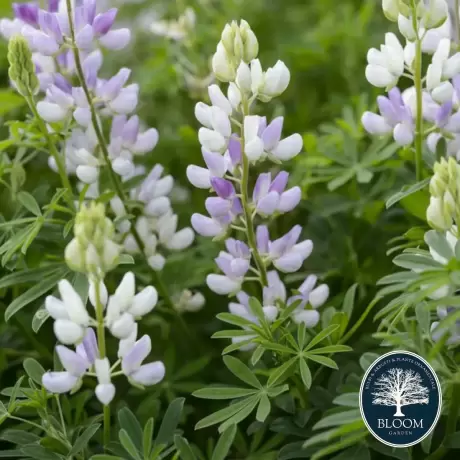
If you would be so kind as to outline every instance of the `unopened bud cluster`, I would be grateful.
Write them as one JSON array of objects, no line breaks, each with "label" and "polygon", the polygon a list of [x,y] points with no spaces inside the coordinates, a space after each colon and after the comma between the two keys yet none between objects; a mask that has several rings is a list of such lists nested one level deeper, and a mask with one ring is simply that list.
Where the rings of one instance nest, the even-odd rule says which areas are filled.
[{"label": "unopened bud cluster", "polygon": [[460,166],[452,156],[447,160],[443,158],[434,165],[434,174],[430,181],[430,191],[431,195],[430,204],[427,210],[427,219],[429,224],[434,228],[438,230],[450,230],[454,224],[458,224],[460,217],[460,209],[458,203],[460,203]]},{"label": "unopened bud cluster", "polygon": [[114,233],[114,226],[112,222],[105,214],[105,206],[92,201],[89,205],[83,204],[75,219],[74,232],[75,236],[65,249],[65,256],[68,266],[75,271],[97,276],[108,272],[114,269],[118,264],[121,247],[113,241]]},{"label": "unopened bud cluster", "polygon": [[229,82],[235,80],[237,69],[241,61],[248,63],[257,57],[259,48],[257,38],[246,21],[241,20],[240,25],[235,21],[226,25],[222,33],[220,42],[218,43],[216,52],[212,60],[213,71],[216,77],[223,82]]},{"label": "unopened bud cluster", "polygon": [[[426,2],[423,0],[416,0],[415,2],[416,6],[417,18],[426,29],[436,28],[442,25],[448,16],[448,8],[445,0],[430,0]],[[412,12],[411,9],[414,2],[411,0],[382,0],[382,8],[385,15],[390,21],[397,22],[401,21],[401,16],[407,19],[410,18]]]},{"label": "unopened bud cluster", "polygon": [[32,54],[26,39],[21,36],[15,36],[10,40],[8,48],[9,76],[11,80],[20,94],[27,97],[36,93],[39,89],[39,82],[35,72],[35,66],[32,59]]}]

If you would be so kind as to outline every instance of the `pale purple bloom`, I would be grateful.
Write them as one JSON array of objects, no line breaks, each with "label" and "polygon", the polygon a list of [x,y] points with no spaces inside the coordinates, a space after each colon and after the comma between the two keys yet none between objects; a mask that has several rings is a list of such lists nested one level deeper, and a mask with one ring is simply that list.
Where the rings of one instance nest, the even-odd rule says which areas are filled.
[{"label": "pale purple bloom", "polygon": [[231,215],[227,215],[216,217],[211,218],[198,213],[194,213],[191,218],[191,223],[194,230],[199,234],[206,237],[219,237],[224,235],[232,221]]},{"label": "pale purple bloom", "polygon": [[412,143],[414,138],[414,121],[412,112],[409,106],[405,104],[398,88],[392,88],[388,94],[388,98],[384,96],[378,96],[377,101],[381,116],[371,112],[365,112],[362,117],[362,122],[364,127],[370,134],[379,135],[387,134],[392,132],[395,141],[401,145],[407,145]]},{"label": "pale purple bloom", "polygon": [[289,175],[286,171],[280,171],[272,182],[271,177],[271,173],[264,173],[260,174],[256,182],[253,193],[253,200],[256,205],[256,208],[259,214],[267,216],[277,212],[284,213],[292,210],[299,204],[301,197],[301,189],[297,186],[285,191]]},{"label": "pale purple bloom", "polygon": [[39,8],[37,4],[29,2],[31,3],[13,3],[12,7],[15,17],[27,24],[34,26],[38,26],[38,20]]},{"label": "pale purple bloom", "polygon": [[231,182],[221,178],[215,177],[211,179],[211,185],[218,196],[208,198],[205,203],[206,208],[211,217],[217,218],[231,216],[232,219],[242,212],[241,202],[236,196],[235,188]]},{"label": "pale purple bloom", "polygon": [[263,254],[269,258],[277,269],[283,272],[290,273],[294,272],[300,269],[306,259],[311,253],[313,249],[313,244],[311,240],[306,240],[297,244],[302,229],[300,225],[295,225],[288,233],[274,241],[270,241],[267,226],[259,226],[256,233],[259,252]]},{"label": "pale purple bloom", "polygon": [[[318,278],[314,275],[309,275],[298,289],[299,293],[289,298],[286,305],[291,305],[293,302],[300,301],[299,305],[291,315],[295,323],[303,323],[308,327],[314,327],[319,321],[320,316],[316,309],[325,303],[329,295],[329,288],[325,283],[315,287]],[[308,306],[311,308],[306,308]]]},{"label": "pale purple bloom", "polygon": [[208,275],[207,279],[207,283],[210,289],[219,294],[227,294],[234,293],[240,290],[246,274],[249,269],[251,256],[249,248],[244,242],[230,238],[226,242],[226,248],[228,252],[221,251],[215,261],[218,266],[225,275]]},{"label": "pale purple bloom", "polygon": [[157,384],[164,378],[165,372],[164,364],[160,361],[158,361],[146,364],[142,364],[151,351],[151,341],[149,336],[144,335],[141,339],[134,343],[132,347],[122,358],[122,368],[123,372],[129,379],[138,384],[147,386]]},{"label": "pale purple bloom", "polygon": [[98,355],[98,351],[96,337],[93,329],[88,328],[81,344],[77,345],[76,352],[64,346],[60,345],[56,346],[56,351],[63,366],[66,371],[54,372],[47,372],[43,375],[42,380],[43,385],[50,393],[65,393],[71,391],[94,363]]}]

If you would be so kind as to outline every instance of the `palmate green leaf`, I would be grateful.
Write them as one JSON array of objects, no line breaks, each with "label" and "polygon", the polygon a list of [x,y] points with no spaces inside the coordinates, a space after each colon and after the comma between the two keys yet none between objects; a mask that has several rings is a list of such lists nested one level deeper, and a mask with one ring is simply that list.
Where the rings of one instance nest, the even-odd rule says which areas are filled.
[{"label": "palmate green leaf", "polygon": [[50,316],[48,312],[45,308],[39,308],[34,315],[33,319],[32,320],[32,330],[36,333],[37,333],[49,317]]},{"label": "palmate green leaf", "polygon": [[24,191],[21,191],[17,196],[18,199],[21,204],[28,210],[37,217],[42,215],[40,208],[37,202],[33,196],[29,193]]},{"label": "palmate green leaf", "polygon": [[142,460],[142,458],[133,441],[130,437],[126,430],[122,429],[119,432],[119,438],[120,442],[123,447],[129,454],[134,460]]},{"label": "palmate green leaf", "polygon": [[258,401],[258,395],[253,395],[235,403],[228,406],[204,418],[197,423],[195,427],[196,430],[220,423],[232,417],[246,407],[256,401],[252,409],[254,408]]},{"label": "palmate green leaf", "polygon": [[248,404],[239,411],[229,418],[223,423],[218,428],[219,433],[223,433],[226,429],[233,425],[235,425],[239,423],[245,419],[253,412],[260,400],[260,395],[256,395],[249,398]]},{"label": "palmate green leaf", "polygon": [[226,356],[222,358],[226,367],[237,377],[249,385],[255,388],[260,389],[263,387],[253,372],[241,361],[231,356]]},{"label": "palmate green leaf", "polygon": [[285,392],[289,390],[289,386],[288,384],[284,384],[284,385],[277,386],[275,387],[271,387],[267,388],[267,393],[270,398],[275,398]]},{"label": "palmate green leaf", "polygon": [[196,460],[196,457],[187,440],[183,437],[179,435],[175,435],[174,438],[174,444],[176,448],[179,453],[180,457],[181,460]]},{"label": "palmate green leaf", "polygon": [[410,186],[404,186],[401,191],[393,195],[387,200],[386,204],[386,208],[389,208],[404,198],[423,189],[428,186],[431,178],[429,177],[425,179]]},{"label": "palmate green leaf", "polygon": [[327,327],[320,332],[314,337],[313,337],[304,349],[304,351],[307,351],[314,347],[317,344],[326,338],[330,335],[337,329],[339,328],[339,326],[335,324]]},{"label": "palmate green leaf", "polygon": [[351,318],[354,306],[356,294],[356,291],[358,287],[358,284],[353,284],[347,291],[345,295],[342,307],[342,310],[347,316],[349,320]]},{"label": "palmate green leaf", "polygon": [[219,313],[216,317],[220,320],[227,323],[234,325],[241,326],[243,327],[248,326],[252,328],[254,325],[254,323],[246,319],[239,316],[224,312],[225,313]]},{"label": "palmate green leaf", "polygon": [[162,445],[166,445],[173,440],[173,437],[180,420],[185,400],[185,398],[177,398],[169,405],[166,411],[161,424],[156,438],[154,443],[155,447]]},{"label": "palmate green leaf", "polygon": [[94,436],[101,426],[101,424],[93,424],[86,428],[81,435],[77,438],[68,454],[69,458],[79,453],[85,449],[88,445],[92,437]]},{"label": "palmate green leaf", "polygon": [[251,357],[250,361],[252,366],[254,367],[259,362],[266,350],[263,346],[259,345],[254,351]]},{"label": "palmate green leaf", "polygon": [[330,454],[338,451],[355,444],[369,435],[369,433],[366,429],[356,434],[343,438],[332,445],[324,448],[314,454],[311,458],[311,460],[318,460],[325,457],[330,455]]},{"label": "palmate green leaf", "polygon": [[7,321],[19,311],[23,308],[55,287],[55,286],[60,279],[62,279],[62,274],[60,271],[52,274],[38,283],[15,299],[8,307],[5,312],[5,321]]},{"label": "palmate green leaf", "polygon": [[4,431],[4,432],[0,434],[0,439],[14,444],[22,446],[40,442],[40,437],[35,434],[28,432],[24,430],[13,429],[9,429]]},{"label": "palmate green leaf", "polygon": [[406,252],[397,256],[393,259],[393,263],[398,266],[404,268],[411,270],[431,270],[435,269],[444,270],[444,266],[430,257],[422,254],[412,254]]},{"label": "palmate green leaf", "polygon": [[137,450],[141,451],[142,447],[142,437],[143,435],[141,426],[135,415],[131,412],[129,408],[125,407],[118,412],[118,421],[121,429],[125,430],[133,442]]},{"label": "palmate green leaf", "polygon": [[12,390],[8,404],[8,412],[13,413],[14,411],[16,399],[20,390],[22,381],[23,381],[25,376],[21,376],[17,381],[14,386]]},{"label": "palmate green leaf", "polygon": [[303,349],[305,344],[306,334],[306,328],[304,324],[300,323],[297,328],[297,340],[299,349]]},{"label": "palmate green leaf", "polygon": [[320,355],[316,355],[308,353],[307,354],[306,352],[304,356],[311,360],[328,367],[337,370],[338,368],[337,364],[331,359],[325,356]]},{"label": "palmate green leaf", "polygon": [[242,348],[246,345],[248,345],[253,343],[253,337],[248,339],[240,342],[236,342],[231,344],[223,349],[222,354],[222,355],[226,355],[234,351],[238,350]]},{"label": "palmate green leaf", "polygon": [[239,337],[243,337],[248,336],[248,331],[246,330],[235,329],[233,330],[225,330],[219,331],[215,333],[210,337],[213,338],[219,338],[219,339],[223,338],[227,339],[228,338]]},{"label": "palmate green leaf", "polygon": [[352,348],[346,345],[340,345],[336,344],[338,345],[331,345],[319,348],[316,348],[312,350],[309,350],[308,354],[325,354],[343,352],[348,352],[353,350]]},{"label": "palmate green leaf", "polygon": [[271,409],[271,404],[269,399],[267,395],[263,394],[260,398],[259,403],[256,414],[256,420],[260,422],[264,422],[270,413]]},{"label": "palmate green leaf", "polygon": [[55,453],[39,445],[32,445],[30,446],[23,446],[20,450],[23,454],[36,460],[62,460],[62,457]]},{"label": "palmate green leaf", "polygon": [[223,460],[227,459],[230,449],[233,444],[237,430],[237,425],[231,425],[223,432],[218,441],[212,455],[211,460]]},{"label": "palmate green leaf", "polygon": [[63,277],[69,271],[65,264],[61,263],[53,263],[45,266],[32,269],[28,269],[20,271],[16,271],[0,279],[0,289],[2,289],[14,286],[21,284],[32,283],[36,283],[38,280],[51,275],[56,272],[56,273],[60,272]]},{"label": "palmate green leaf", "polygon": [[41,386],[42,384],[42,377],[45,372],[44,368],[43,368],[39,362],[32,358],[26,358],[23,363],[23,367],[27,374],[33,381]]},{"label": "palmate green leaf", "polygon": [[299,365],[302,382],[303,382],[307,389],[310,389],[312,384],[312,375],[307,363],[304,359],[300,359],[299,361]]},{"label": "palmate green leaf", "polygon": [[348,411],[338,412],[327,416],[321,419],[319,422],[314,425],[313,429],[316,430],[321,428],[325,428],[335,426],[339,426],[355,422],[360,421],[364,424],[360,411],[361,410],[350,410]]},{"label": "palmate green leaf", "polygon": [[25,255],[26,254],[28,249],[40,232],[42,228],[44,223],[44,219],[41,217],[37,219],[35,223],[32,227],[27,237],[23,243],[21,247],[21,253]]},{"label": "palmate green leaf", "polygon": [[330,325],[338,324],[338,328],[330,334],[330,339],[332,343],[337,343],[341,339],[347,328],[349,322],[349,318],[345,312],[339,311],[340,312],[335,312],[330,322]]},{"label": "palmate green leaf", "polygon": [[431,231],[426,232],[424,236],[424,240],[429,247],[434,249],[439,255],[449,260],[454,257],[452,249],[450,245],[447,241],[445,234],[434,230],[429,230]]},{"label": "palmate green leaf", "polygon": [[287,361],[277,368],[273,369],[270,374],[267,384],[268,387],[271,387],[277,383],[281,383],[285,380],[290,376],[290,371],[299,357],[295,356]]},{"label": "palmate green leaf", "polygon": [[153,439],[154,425],[154,420],[151,416],[148,420],[144,427],[143,434],[143,442],[142,440],[143,447],[143,452],[144,458],[149,458],[152,446]]},{"label": "palmate green leaf", "polygon": [[337,437],[341,436],[355,432],[360,431],[365,427],[363,420],[360,420],[341,426],[338,428],[333,428],[328,430],[312,436],[304,443],[304,447],[309,447],[313,445],[321,443],[326,442]]},{"label": "palmate green leaf", "polygon": [[211,399],[220,400],[231,399],[235,399],[255,394],[259,390],[245,388],[217,386],[211,386],[206,388],[200,389],[194,392],[193,396],[204,399]]},{"label": "palmate green leaf", "polygon": [[352,407],[356,408],[359,407],[359,393],[346,393],[336,397],[333,401],[333,403],[341,406]]},{"label": "palmate green leaf", "polygon": [[104,454],[98,454],[91,457],[90,460],[126,460],[121,457]]}]

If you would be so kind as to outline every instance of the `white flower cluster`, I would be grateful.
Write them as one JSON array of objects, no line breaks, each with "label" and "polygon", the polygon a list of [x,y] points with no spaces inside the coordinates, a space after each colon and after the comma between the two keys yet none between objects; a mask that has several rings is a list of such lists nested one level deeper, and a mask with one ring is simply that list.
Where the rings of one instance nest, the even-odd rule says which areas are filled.
[{"label": "white flower cluster", "polygon": [[156,289],[152,286],[148,286],[135,295],[135,279],[133,273],[127,272],[113,295],[109,296],[105,285],[101,280],[98,287],[91,280],[88,295],[98,317],[98,311],[104,312],[103,325],[119,340],[118,355],[119,360],[112,368],[109,360],[106,356],[100,357],[101,344],[96,338],[93,327],[98,327],[100,319],[94,319],[89,313],[83,300],[67,280],[61,280],[58,285],[61,299],[51,296],[46,297],[45,307],[50,316],[54,319],[54,332],[59,342],[65,345],[75,345],[77,350],[74,351],[62,345],[57,345],[56,350],[65,371],[59,372],[47,372],[43,377],[43,383],[49,392],[62,393],[78,390],[83,376],[94,368],[98,381],[95,393],[99,400],[106,405],[111,402],[115,394],[115,388],[111,381],[111,376],[121,361],[122,371],[134,385],[154,385],[163,379],[165,372],[163,362],[157,362],[141,365],[152,349],[150,339],[147,335],[137,341],[137,325],[136,320],[151,312],[157,303],[158,297]]}]

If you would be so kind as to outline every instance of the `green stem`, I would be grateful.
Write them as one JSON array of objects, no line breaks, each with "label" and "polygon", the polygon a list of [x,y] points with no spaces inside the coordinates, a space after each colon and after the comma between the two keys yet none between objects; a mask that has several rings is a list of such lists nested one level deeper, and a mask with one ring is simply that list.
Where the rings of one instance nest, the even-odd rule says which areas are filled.
[{"label": "green stem", "polygon": [[60,398],[58,394],[56,394],[55,397],[57,404],[59,414],[62,427],[64,436],[67,440],[67,434],[65,422],[63,414],[62,407],[60,402]]},{"label": "green stem", "polygon": [[68,190],[68,196],[66,197],[71,209],[75,209],[73,198],[73,193],[71,184],[66,170],[65,165],[61,157],[49,132],[45,123],[40,116],[37,109],[33,96],[30,92],[27,98],[26,96],[26,100],[39,126],[39,128],[47,142],[48,146],[49,152],[53,158],[54,158],[63,187]]},{"label": "green stem", "polygon": [[[243,122],[241,129],[241,139],[243,167],[241,182],[241,199],[245,220],[245,225],[248,238],[248,243],[260,274],[260,280],[263,286],[267,286],[268,284],[266,268],[264,263],[258,251],[257,246],[252,213],[249,204],[249,193],[248,189],[249,183],[249,177],[250,169],[249,160],[244,151],[245,140],[244,125]],[[249,115],[249,105],[247,101],[243,105],[243,117]]]},{"label": "green stem", "polygon": [[415,154],[416,180],[418,181],[422,180],[422,162],[423,140],[423,99],[422,64],[422,40],[419,35],[416,11],[416,6],[414,1],[412,1],[413,9],[413,16],[412,18],[414,30],[417,31],[416,48],[414,63],[414,81],[416,93],[416,122],[415,145]]},{"label": "green stem", "polygon": [[452,396],[450,404],[449,411],[447,418],[446,427],[444,438],[442,444],[425,460],[439,460],[443,458],[450,450],[444,445],[449,436],[453,435],[456,431],[456,429],[460,407],[460,387],[459,374],[455,376],[456,380],[453,382],[452,389]]},{"label": "green stem", "polygon": [[[98,120],[97,112],[94,106],[91,94],[85,79],[80,56],[78,49],[75,44],[75,32],[72,15],[72,9],[71,0],[66,0],[67,4],[68,13],[74,58],[78,77],[88,102],[91,114],[92,124],[110,176],[111,181],[117,194],[126,207],[127,197],[124,191],[121,183],[112,166],[106,142]],[[165,302],[169,306],[174,309],[174,304],[162,279],[159,273],[152,269],[152,275],[155,286]],[[148,264],[148,258],[145,252],[145,246],[141,238],[134,225],[132,225],[130,230],[139,248]]]},{"label": "green stem", "polygon": [[[100,299],[100,288],[101,280],[96,277],[95,284],[96,312],[97,326],[97,337],[98,341],[99,357],[103,360],[106,356],[105,328],[104,323],[104,308]],[[103,431],[104,447],[106,447],[110,441],[110,405],[104,405],[103,411],[104,429]]]}]

